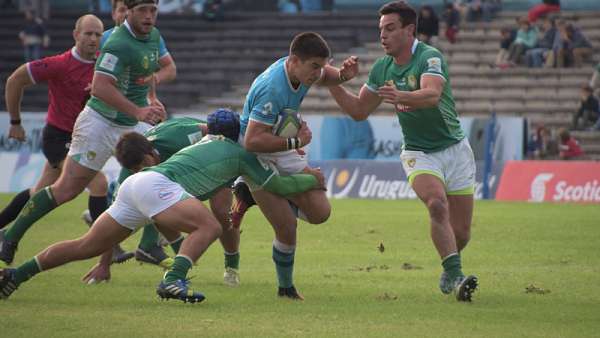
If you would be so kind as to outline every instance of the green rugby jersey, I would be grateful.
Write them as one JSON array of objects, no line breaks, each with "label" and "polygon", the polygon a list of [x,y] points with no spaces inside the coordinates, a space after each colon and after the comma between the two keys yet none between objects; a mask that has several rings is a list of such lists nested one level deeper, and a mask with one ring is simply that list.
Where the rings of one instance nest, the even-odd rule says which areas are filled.
[{"label": "green rugby jersey", "polygon": [[284,196],[303,192],[312,189],[318,185],[317,179],[312,175],[306,174],[299,174],[287,176],[279,176],[267,165],[261,164],[254,154],[248,152],[240,145],[222,136],[214,136],[210,135],[197,143],[183,149],[175,154],[168,160],[156,166],[144,169],[159,172],[171,180],[178,183],[190,194],[202,200],[209,199],[215,192],[224,187],[229,187],[238,176],[243,176],[268,191]]},{"label": "green rugby jersey", "polygon": [[[151,75],[159,69],[158,56],[160,37],[159,31],[155,28],[145,37],[136,37],[126,20],[121,26],[116,27],[102,49],[95,66],[95,72],[106,74],[116,79],[118,90],[128,99],[139,107],[148,106],[147,95],[150,88],[149,84],[140,84],[143,79]],[[93,95],[87,102],[88,106],[116,124],[130,126],[137,124],[137,119],[108,105]]]},{"label": "green rugby jersey", "polygon": [[[143,134],[151,143],[159,155],[161,163],[167,160],[174,154],[180,150],[201,140],[204,135],[198,124],[207,123],[201,120],[189,117],[172,118],[153,127]],[[120,184],[128,177],[133,174],[129,169],[122,168],[117,182]]]},{"label": "green rugby jersey", "polygon": [[451,89],[447,63],[442,55],[437,49],[419,41],[415,40],[412,57],[409,63],[401,66],[394,63],[393,57],[388,55],[378,59],[371,69],[367,83],[369,90],[376,92],[378,88],[392,80],[398,90],[405,91],[412,91],[419,90],[421,76],[426,74],[442,77],[445,81],[439,102],[436,107],[414,109],[401,105],[396,105],[396,111],[404,136],[404,148],[408,150],[416,150],[428,153],[440,151],[458,142],[464,138],[464,134],[460,126]]}]

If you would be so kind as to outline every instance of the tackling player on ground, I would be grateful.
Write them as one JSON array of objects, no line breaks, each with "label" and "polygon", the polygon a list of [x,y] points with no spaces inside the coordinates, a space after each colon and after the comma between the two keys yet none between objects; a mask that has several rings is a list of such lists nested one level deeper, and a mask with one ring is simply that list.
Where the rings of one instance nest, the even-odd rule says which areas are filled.
[{"label": "tackling player on ground", "polygon": [[[236,177],[243,175],[254,184],[274,193],[287,196],[312,189],[323,189],[324,177],[316,170],[313,175],[301,174],[289,176],[277,176],[274,171],[263,166],[252,153],[247,152],[236,142],[222,136],[209,135],[201,141],[180,151],[161,164],[148,168],[127,178],[121,187],[114,203],[94,224],[86,235],[76,240],[60,242],[51,246],[16,269],[0,269],[0,298],[8,298],[21,284],[40,272],[77,260],[82,260],[99,255],[112,245],[123,241],[137,229],[151,221],[164,233],[181,231],[189,234],[184,240],[172,267],[165,275],[156,290],[159,297],[177,299],[186,302],[198,302],[206,299],[202,293],[191,290],[186,275],[196,261],[221,233],[221,225],[200,200],[208,199],[223,189],[227,189]],[[144,158],[142,165],[155,162],[157,155],[150,142],[142,135],[133,132],[124,135],[117,146],[117,157],[124,167],[128,166],[121,150],[122,146],[137,147]],[[238,134],[229,136],[237,139]]]}]

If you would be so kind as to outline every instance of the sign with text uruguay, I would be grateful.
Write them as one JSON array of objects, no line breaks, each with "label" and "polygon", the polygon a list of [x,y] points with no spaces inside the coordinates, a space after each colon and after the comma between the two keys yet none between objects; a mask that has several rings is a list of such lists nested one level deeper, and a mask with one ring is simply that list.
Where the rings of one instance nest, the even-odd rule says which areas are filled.
[{"label": "sign with text uruguay", "polygon": [[[402,168],[401,162],[397,161],[348,160],[331,160],[327,161],[311,161],[310,166],[319,167],[324,174],[328,198],[390,199],[417,199],[416,194],[411,187]],[[478,160],[474,198],[482,199],[483,162]],[[502,171],[502,163],[498,163],[494,168],[489,179],[490,188],[492,199],[496,190],[499,175]]]},{"label": "sign with text uruguay", "polygon": [[600,162],[594,162],[576,161],[572,162],[564,161],[510,161],[505,165],[496,196],[496,200],[505,200],[539,202],[545,201],[556,202],[573,202],[600,203]]}]

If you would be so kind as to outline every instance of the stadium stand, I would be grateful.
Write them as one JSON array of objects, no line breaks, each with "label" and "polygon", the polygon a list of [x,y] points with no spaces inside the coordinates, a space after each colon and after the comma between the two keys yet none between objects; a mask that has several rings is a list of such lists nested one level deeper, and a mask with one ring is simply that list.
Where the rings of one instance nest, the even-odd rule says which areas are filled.
[{"label": "stadium stand", "polygon": [[[172,83],[161,86],[159,96],[171,112],[206,112],[222,105],[241,110],[246,92],[255,76],[276,59],[286,54],[290,39],[297,32],[308,30],[320,32],[331,44],[336,62],[351,54],[360,56],[362,70],[359,78],[348,84],[356,92],[366,79],[368,68],[382,54],[378,42],[377,17],[373,10],[294,15],[287,15],[270,12],[243,13],[229,12],[224,22],[206,22],[193,15],[160,15],[158,25],[178,66],[178,78]],[[497,53],[501,27],[513,24],[515,17],[525,15],[523,11],[504,11],[491,23],[466,23],[462,25],[458,44],[451,45],[441,38],[439,46],[448,58],[455,97],[459,113],[466,116],[488,116],[491,109],[502,115],[526,116],[533,124],[542,123],[553,127],[568,126],[573,112],[577,108],[578,92],[581,84],[587,82],[592,72],[592,65],[600,61],[600,24],[598,11],[563,11],[562,16],[581,27],[594,46],[594,58],[582,68],[534,69],[519,67],[503,70],[491,68]],[[0,70],[0,88],[2,92],[6,77],[22,60],[23,53],[17,38],[23,17],[15,11],[7,10],[0,13],[0,40],[4,47],[0,52],[0,61],[4,65]],[[46,55],[58,53],[72,44],[71,33],[73,22],[82,11],[55,11],[48,26],[52,39],[52,44]],[[303,114],[342,113],[324,88],[314,88],[303,102]],[[28,90],[22,109],[32,111],[43,111],[47,104],[46,91],[43,85]],[[573,132],[574,136],[582,142],[585,151],[594,158],[600,158],[600,132]],[[382,106],[377,113],[390,114],[390,110]],[[106,27],[111,27],[110,18],[103,17]],[[4,106],[3,96],[0,101]]]}]

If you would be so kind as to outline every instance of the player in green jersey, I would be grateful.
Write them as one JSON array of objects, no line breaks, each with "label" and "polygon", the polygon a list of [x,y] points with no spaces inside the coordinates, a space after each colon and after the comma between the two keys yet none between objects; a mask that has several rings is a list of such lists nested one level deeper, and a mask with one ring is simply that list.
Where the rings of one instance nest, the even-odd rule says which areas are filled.
[{"label": "player in green jersey", "polygon": [[[208,122],[188,117],[170,119],[148,130],[144,135],[148,140],[156,154],[146,166],[156,165],[165,161],[178,151],[198,141],[205,135],[218,133],[237,141],[239,133],[239,116],[235,112],[225,109],[219,109],[208,115]],[[225,264],[224,283],[229,286],[239,286],[239,228],[230,226],[229,217],[229,210],[231,203],[231,190],[225,186],[210,199],[211,210],[224,229],[220,238],[225,254]],[[148,224],[144,228],[141,240],[136,251],[136,260],[159,265],[168,269],[172,264],[172,260],[157,243],[159,235],[153,224]],[[126,166],[121,171],[118,182],[120,185],[128,177],[138,171],[144,158],[140,148],[126,146],[127,142],[122,141],[118,156],[125,160],[121,162]],[[97,264],[84,276],[83,281],[87,283],[95,283],[108,280],[110,276],[110,268],[108,264]],[[167,238],[175,253],[177,253],[183,240],[183,235]]]},{"label": "player in green jersey", "polygon": [[[158,286],[157,293],[163,299],[173,298],[188,302],[200,302],[206,297],[201,293],[192,291],[186,278],[187,272],[212,242],[220,236],[222,231],[220,224],[200,200],[210,199],[224,187],[229,187],[235,178],[242,174],[248,180],[278,195],[288,196],[313,189],[323,189],[325,180],[320,173],[277,176],[273,170],[259,162],[255,155],[246,151],[237,143],[223,136],[208,135],[201,141],[183,149],[161,164],[148,168],[129,177],[120,188],[116,200],[107,211],[102,214],[87,233],[78,239],[54,244],[16,269],[0,269],[0,298],[8,298],[21,284],[40,272],[60,266],[72,261],[87,259],[105,253],[102,258],[108,257],[105,252],[113,245],[122,241],[142,226],[152,220],[162,233],[184,232],[189,234],[184,240],[172,266]],[[156,153],[146,138],[138,133],[129,133],[124,136],[117,147],[117,155],[122,141],[128,137],[130,143],[139,142],[144,164],[156,161]],[[125,162],[119,155],[118,160]]]},{"label": "player in green jersey", "polygon": [[475,169],[473,153],[459,123],[451,90],[447,64],[443,56],[438,50],[415,39],[416,17],[415,10],[401,0],[385,4],[380,10],[380,36],[382,47],[387,55],[377,60],[370,71],[368,81],[356,96],[341,86],[330,86],[330,91],[343,110],[356,120],[364,120],[383,102],[390,104],[395,108],[404,136],[404,148],[400,158],[412,187],[429,211],[432,241],[442,259],[443,272],[440,281],[440,290],[447,295],[453,291],[459,301],[470,301],[472,294],[477,288],[478,281],[475,276],[465,276],[462,271],[460,254],[469,241],[472,216]]},{"label": "player in green jersey", "polygon": [[0,232],[0,265],[11,265],[19,242],[25,233],[35,222],[54,209],[78,196],[100,170],[112,155],[117,141],[122,134],[133,130],[138,120],[154,124],[166,118],[164,108],[160,105],[148,105],[148,93],[151,86],[145,82],[145,78],[152,75],[158,67],[158,51],[160,34],[154,26],[157,15],[157,0],[125,0],[128,11],[126,22],[115,30],[103,48],[96,64],[91,90],[91,97],[75,122],[70,149],[61,174],[56,182],[33,195],[10,228]]}]

